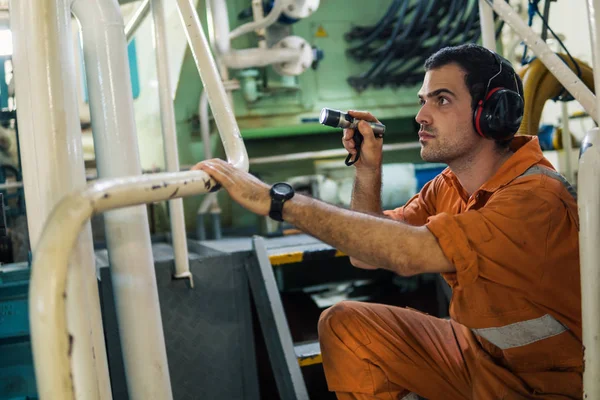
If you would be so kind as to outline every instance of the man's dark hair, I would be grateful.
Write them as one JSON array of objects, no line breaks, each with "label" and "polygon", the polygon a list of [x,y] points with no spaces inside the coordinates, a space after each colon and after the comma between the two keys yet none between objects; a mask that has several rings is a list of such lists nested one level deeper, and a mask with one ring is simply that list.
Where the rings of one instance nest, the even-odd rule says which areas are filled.
[{"label": "man's dark hair", "polygon": [[[475,110],[479,101],[483,99],[489,80],[500,71],[500,65],[497,58],[492,52],[485,48],[475,44],[465,44],[457,46],[444,48],[435,53],[426,60],[424,66],[426,71],[439,68],[449,64],[456,64],[465,71],[465,83],[472,97],[472,110]],[[514,74],[513,70],[503,67],[502,72],[494,78],[489,87],[490,90],[497,87],[502,87],[516,91],[523,96],[523,87],[522,82],[519,76]],[[504,147],[509,143],[496,141]],[[515,84],[515,75],[517,84]]]}]

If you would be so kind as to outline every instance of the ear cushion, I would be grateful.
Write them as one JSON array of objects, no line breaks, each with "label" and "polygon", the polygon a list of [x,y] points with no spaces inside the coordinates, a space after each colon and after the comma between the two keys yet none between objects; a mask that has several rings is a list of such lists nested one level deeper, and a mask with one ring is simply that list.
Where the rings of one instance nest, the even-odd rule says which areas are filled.
[{"label": "ear cushion", "polygon": [[511,138],[519,129],[523,117],[524,105],[522,97],[514,91],[503,88],[495,88],[489,92],[484,101],[480,101],[474,116],[474,121],[475,129],[480,136],[490,139],[497,140],[503,140]]}]

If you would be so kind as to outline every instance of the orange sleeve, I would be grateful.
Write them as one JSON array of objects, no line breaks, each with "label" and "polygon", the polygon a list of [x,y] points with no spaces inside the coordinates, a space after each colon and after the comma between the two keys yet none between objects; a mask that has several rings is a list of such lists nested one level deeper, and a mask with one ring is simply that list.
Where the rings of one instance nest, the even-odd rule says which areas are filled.
[{"label": "orange sleeve", "polygon": [[507,188],[495,193],[482,208],[455,215],[443,213],[428,218],[426,226],[436,237],[443,252],[456,268],[456,277],[459,285],[466,286],[474,282],[480,277],[504,285],[525,290],[541,282],[548,245],[547,239],[552,226],[556,227],[559,221],[563,221],[567,211],[559,200],[552,204],[518,185],[517,188]]},{"label": "orange sleeve", "polygon": [[422,226],[426,224],[427,218],[435,214],[436,179],[432,180],[425,184],[419,193],[412,197],[404,206],[391,210],[387,210],[382,213],[393,219],[407,223],[414,226]]}]

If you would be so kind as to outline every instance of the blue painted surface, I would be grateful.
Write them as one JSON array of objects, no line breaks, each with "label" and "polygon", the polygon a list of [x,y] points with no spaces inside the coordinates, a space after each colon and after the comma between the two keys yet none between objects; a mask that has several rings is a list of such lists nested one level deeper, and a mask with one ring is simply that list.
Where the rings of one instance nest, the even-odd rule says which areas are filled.
[{"label": "blue painted surface", "polygon": [[415,175],[417,179],[417,191],[420,191],[425,184],[434,178],[446,168],[445,164],[432,163],[430,164],[415,164]]},{"label": "blue painted surface", "polygon": [[29,270],[25,262],[24,265],[9,269],[0,269],[0,396],[0,400],[14,400],[37,399],[37,394],[30,338],[28,310]]}]

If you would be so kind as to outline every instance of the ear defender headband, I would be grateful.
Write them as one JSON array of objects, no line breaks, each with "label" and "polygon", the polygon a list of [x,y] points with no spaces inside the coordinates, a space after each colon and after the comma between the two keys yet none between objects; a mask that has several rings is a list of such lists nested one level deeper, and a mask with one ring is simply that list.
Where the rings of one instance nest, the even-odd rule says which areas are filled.
[{"label": "ear defender headband", "polygon": [[[478,103],[474,113],[474,126],[477,133],[482,137],[494,140],[509,140],[514,136],[520,127],[524,111],[524,103],[522,95],[518,92],[519,88],[516,73],[508,61],[504,60],[493,51],[492,53],[499,64],[500,69],[488,82],[484,96]],[[504,68],[512,72],[515,82],[516,92],[502,87],[497,87],[490,89],[491,84],[494,79],[502,73]]]}]

